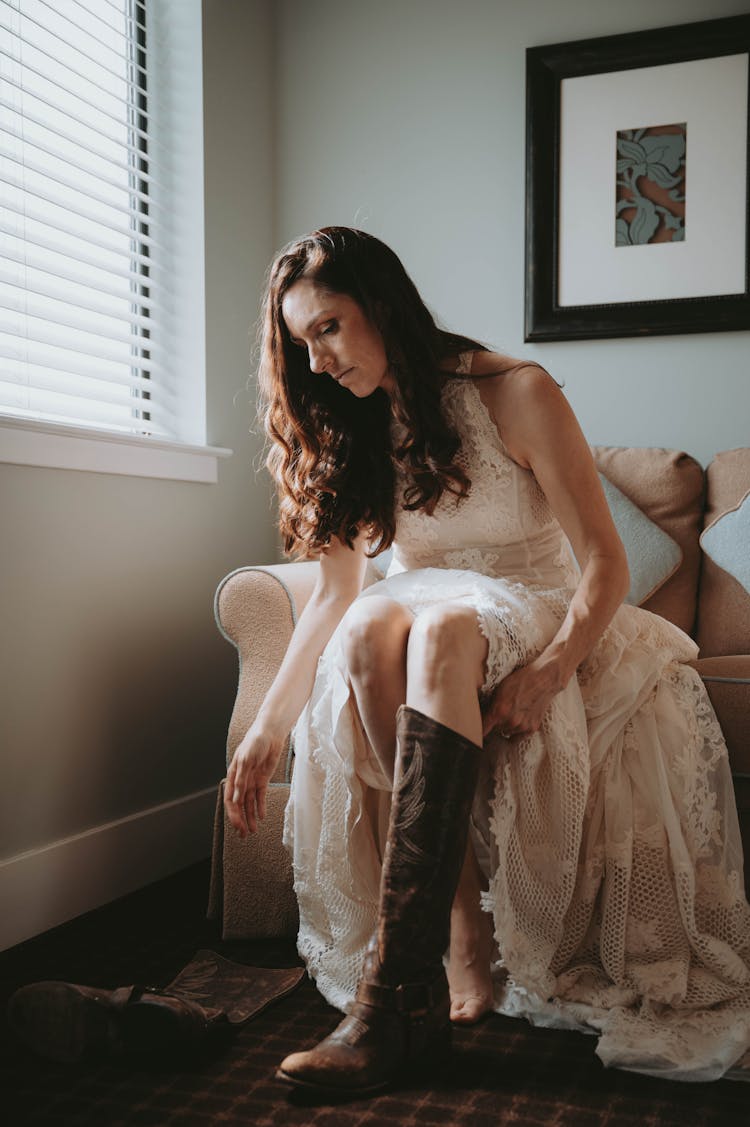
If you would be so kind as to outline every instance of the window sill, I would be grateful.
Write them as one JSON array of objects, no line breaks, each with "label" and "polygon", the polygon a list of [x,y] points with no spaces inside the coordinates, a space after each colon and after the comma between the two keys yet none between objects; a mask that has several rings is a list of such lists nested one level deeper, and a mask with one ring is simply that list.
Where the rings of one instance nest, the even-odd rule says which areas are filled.
[{"label": "window sill", "polygon": [[6,416],[0,419],[0,462],[42,467],[176,480],[213,484],[218,481],[218,461],[231,455],[232,451],[226,448],[192,445],[152,438],[117,434],[100,430],[18,419]]}]

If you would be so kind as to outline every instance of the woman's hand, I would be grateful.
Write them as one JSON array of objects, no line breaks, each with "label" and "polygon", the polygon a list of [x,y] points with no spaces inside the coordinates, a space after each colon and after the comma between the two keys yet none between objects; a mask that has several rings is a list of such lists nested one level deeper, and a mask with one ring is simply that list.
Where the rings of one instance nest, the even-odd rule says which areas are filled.
[{"label": "woman's hand", "polygon": [[483,736],[487,736],[493,730],[498,729],[504,738],[510,738],[529,735],[539,730],[542,720],[554,697],[562,687],[559,671],[555,663],[546,660],[541,656],[528,665],[516,669],[497,685],[483,711]]},{"label": "woman's hand", "polygon": [[266,813],[266,793],[269,781],[277,766],[283,747],[284,740],[271,735],[252,725],[236,749],[227,774],[224,796],[225,809],[230,822],[242,838],[257,831],[258,820],[263,820]]}]

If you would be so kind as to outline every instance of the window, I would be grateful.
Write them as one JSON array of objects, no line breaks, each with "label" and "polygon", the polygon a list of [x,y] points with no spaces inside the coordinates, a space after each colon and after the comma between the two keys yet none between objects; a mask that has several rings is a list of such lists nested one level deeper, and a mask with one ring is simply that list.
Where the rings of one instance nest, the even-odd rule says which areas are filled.
[{"label": "window", "polygon": [[10,452],[31,441],[47,448],[76,436],[115,456],[114,472],[124,472],[124,446],[145,450],[171,450],[171,455],[205,449],[205,389],[203,311],[202,130],[184,116],[195,112],[201,128],[200,0],[36,0],[0,0],[0,423]]}]

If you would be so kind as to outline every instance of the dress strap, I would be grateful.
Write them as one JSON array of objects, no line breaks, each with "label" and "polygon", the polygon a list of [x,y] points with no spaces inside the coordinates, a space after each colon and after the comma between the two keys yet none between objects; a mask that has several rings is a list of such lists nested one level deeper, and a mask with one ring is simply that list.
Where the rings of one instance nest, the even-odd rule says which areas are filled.
[{"label": "dress strap", "polygon": [[469,350],[459,354],[458,361],[455,371],[456,375],[467,375],[471,373],[473,361],[473,351]]}]

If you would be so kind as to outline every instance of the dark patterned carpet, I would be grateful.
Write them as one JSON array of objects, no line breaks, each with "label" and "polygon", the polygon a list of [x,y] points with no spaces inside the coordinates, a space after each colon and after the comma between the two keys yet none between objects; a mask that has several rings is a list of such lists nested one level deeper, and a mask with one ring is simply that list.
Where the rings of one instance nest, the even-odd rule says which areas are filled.
[{"label": "dark patterned carpet", "polygon": [[[10,1041],[3,1025],[0,1116],[7,1127],[89,1125],[95,1127],[242,1124],[323,1125],[327,1127],[386,1124],[485,1127],[507,1124],[529,1127],[725,1127],[750,1124],[750,1085],[728,1081],[711,1084],[680,1084],[604,1069],[594,1054],[594,1040],[579,1034],[535,1029],[522,1022],[495,1016],[478,1026],[457,1031],[452,1063],[438,1078],[366,1100],[314,1106],[293,1100],[274,1079],[275,1067],[287,1052],[316,1041],[334,1026],[338,1017],[306,979],[300,988],[246,1025],[231,1043],[203,1058],[178,1065],[156,1061],[135,1068],[116,1063],[69,1067],[38,1059]],[[4,1013],[6,999],[17,986],[36,979],[55,978],[106,986],[136,981],[164,984],[171,979],[201,946],[213,948],[233,960],[259,966],[291,966],[298,961],[292,944],[271,942],[223,943],[202,916],[207,894],[207,862],[0,955],[0,999]]]}]

